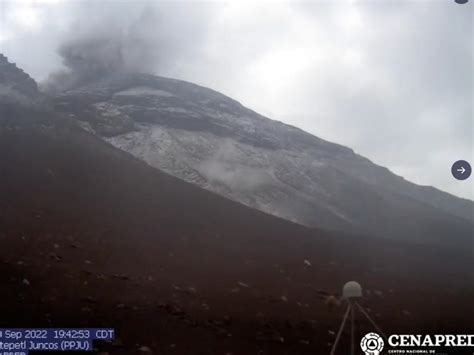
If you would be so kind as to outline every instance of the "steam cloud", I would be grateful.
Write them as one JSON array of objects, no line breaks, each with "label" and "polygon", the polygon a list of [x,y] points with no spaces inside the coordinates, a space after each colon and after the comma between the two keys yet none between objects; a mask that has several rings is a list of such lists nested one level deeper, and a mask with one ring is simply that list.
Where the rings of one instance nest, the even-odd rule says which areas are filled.
[{"label": "steam cloud", "polygon": [[211,157],[200,164],[198,168],[199,172],[210,181],[219,183],[227,187],[232,191],[240,190],[241,191],[252,191],[266,184],[274,183],[271,174],[259,167],[251,167],[243,165],[242,162],[246,160],[245,154],[229,140],[225,140],[220,143],[216,152]]}]

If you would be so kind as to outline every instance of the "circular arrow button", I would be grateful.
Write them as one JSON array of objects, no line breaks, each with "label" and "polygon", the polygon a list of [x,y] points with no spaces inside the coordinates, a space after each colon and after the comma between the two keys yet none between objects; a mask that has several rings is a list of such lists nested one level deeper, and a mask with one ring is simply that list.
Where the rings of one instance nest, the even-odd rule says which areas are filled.
[{"label": "circular arrow button", "polygon": [[452,166],[451,170],[452,174],[456,179],[461,180],[466,180],[471,174],[472,170],[471,166],[467,161],[463,160],[457,160]]}]

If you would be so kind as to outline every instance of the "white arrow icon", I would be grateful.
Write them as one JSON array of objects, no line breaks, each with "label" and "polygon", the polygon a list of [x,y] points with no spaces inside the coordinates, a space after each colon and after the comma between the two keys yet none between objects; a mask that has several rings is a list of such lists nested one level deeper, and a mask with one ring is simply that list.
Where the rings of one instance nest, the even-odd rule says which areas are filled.
[{"label": "white arrow icon", "polygon": [[466,170],[462,165],[461,168],[460,168],[456,170],[462,174],[464,174]]}]

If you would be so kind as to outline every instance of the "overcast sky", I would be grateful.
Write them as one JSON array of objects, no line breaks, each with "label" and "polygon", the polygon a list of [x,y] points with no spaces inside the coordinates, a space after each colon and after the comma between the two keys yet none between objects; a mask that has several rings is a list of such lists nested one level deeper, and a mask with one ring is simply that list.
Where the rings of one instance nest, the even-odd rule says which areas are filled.
[{"label": "overcast sky", "polygon": [[228,95],[260,113],[296,126],[325,139],[351,147],[358,153],[418,184],[434,186],[459,196],[474,199],[474,176],[463,182],[452,179],[450,171],[452,163],[460,158],[473,162],[473,2],[461,5],[449,0],[391,1],[380,0],[366,1],[335,0],[329,1],[264,1],[194,2],[188,1],[168,2],[51,0],[45,1],[0,0],[0,50],[40,82],[63,66],[58,48],[74,39],[97,34],[130,33],[128,45],[136,54],[130,61],[135,67],[138,61],[144,70],[161,75],[187,80],[209,87]]}]

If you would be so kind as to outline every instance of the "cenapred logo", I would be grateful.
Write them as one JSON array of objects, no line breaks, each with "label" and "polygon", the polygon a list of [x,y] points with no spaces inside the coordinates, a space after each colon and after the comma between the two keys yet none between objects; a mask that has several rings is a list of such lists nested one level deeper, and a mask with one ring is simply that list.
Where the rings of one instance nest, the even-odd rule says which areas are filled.
[{"label": "cenapred logo", "polygon": [[384,342],[381,336],[376,333],[371,332],[365,335],[362,339],[360,344],[361,348],[364,352],[367,355],[379,355],[382,350],[383,350],[384,346]]}]

